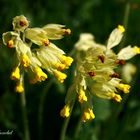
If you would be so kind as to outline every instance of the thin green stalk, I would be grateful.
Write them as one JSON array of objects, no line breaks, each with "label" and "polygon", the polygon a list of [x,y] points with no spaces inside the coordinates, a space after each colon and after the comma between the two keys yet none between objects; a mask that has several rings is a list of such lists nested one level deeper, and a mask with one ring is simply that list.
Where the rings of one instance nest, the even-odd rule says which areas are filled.
[{"label": "thin green stalk", "polygon": [[53,79],[51,80],[50,81],[46,87],[45,87],[43,92],[42,93],[40,97],[39,107],[38,114],[38,126],[39,130],[38,128],[39,132],[39,140],[42,140],[42,136],[43,124],[43,115],[44,105],[46,98],[46,94],[47,96],[48,91],[52,85],[53,83]]},{"label": "thin green stalk", "polygon": [[70,117],[69,117],[65,119],[63,124],[62,129],[60,136],[60,140],[65,140],[66,131],[70,120]]},{"label": "thin green stalk", "polygon": [[[130,12],[130,4],[129,0],[128,0],[125,7],[124,16],[123,21],[123,25],[126,30],[128,29],[128,24]],[[126,32],[124,36],[124,37],[121,43],[120,44],[120,48],[121,48],[125,45],[126,37]]]},{"label": "thin green stalk", "polygon": [[78,137],[80,131],[82,119],[82,116],[80,115],[77,125],[75,131],[74,136],[74,140],[76,140]]},{"label": "thin green stalk", "polygon": [[[26,103],[25,90],[21,93],[20,94],[21,107],[22,113],[23,124],[24,130],[24,136],[23,140],[30,140],[30,135],[28,121],[27,112],[26,107]],[[23,88],[24,86],[24,76],[22,73],[21,77],[21,81],[23,84]]]},{"label": "thin green stalk", "polygon": [[[69,117],[65,119],[63,124],[62,129],[60,136],[60,140],[65,140],[66,134],[66,133],[70,119],[70,116]],[[70,114],[71,114],[72,111],[75,103],[75,101],[73,101],[71,105],[71,109]]]}]

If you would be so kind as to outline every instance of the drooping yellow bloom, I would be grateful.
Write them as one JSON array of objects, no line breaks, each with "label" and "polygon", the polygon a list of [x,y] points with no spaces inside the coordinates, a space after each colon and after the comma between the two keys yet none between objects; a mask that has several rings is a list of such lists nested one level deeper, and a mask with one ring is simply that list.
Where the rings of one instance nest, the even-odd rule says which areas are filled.
[{"label": "drooping yellow bloom", "polygon": [[126,84],[121,84],[123,83],[119,84],[117,88],[121,90],[125,93],[129,93],[130,91],[131,86]]},{"label": "drooping yellow bloom", "polygon": [[61,57],[63,62],[66,66],[67,69],[71,64],[73,62],[73,58],[62,55]]},{"label": "drooping yellow bloom", "polygon": [[24,92],[24,88],[21,82],[18,82],[15,89],[16,92],[20,93]]},{"label": "drooping yellow bloom", "polygon": [[125,28],[121,25],[118,25],[118,30],[123,33],[124,31],[125,33]]},{"label": "drooping yellow bloom", "polygon": [[36,77],[35,78],[36,80],[42,82],[40,81],[45,81],[47,78],[48,77],[47,74],[44,73],[41,68],[37,67],[35,69]]},{"label": "drooping yellow bloom", "polygon": [[60,83],[63,83],[64,81],[67,77],[67,75],[66,74],[56,70],[54,72],[55,77],[59,80],[57,81],[60,81]]},{"label": "drooping yellow bloom", "polygon": [[113,93],[112,92],[112,96],[111,94],[113,100],[115,100],[117,102],[121,102],[122,99],[120,95]]},{"label": "drooping yellow bloom", "polygon": [[19,67],[16,67],[12,73],[11,75],[11,79],[14,80],[19,80],[20,78],[20,71]]},{"label": "drooping yellow bloom", "polygon": [[83,116],[82,117],[83,122],[89,121],[95,118],[95,116],[92,110],[92,109],[89,108],[87,109],[83,112]]},{"label": "drooping yellow bloom", "polygon": [[56,68],[61,71],[62,69],[63,71],[66,67],[66,65],[61,63],[58,63],[58,61],[55,65]]},{"label": "drooping yellow bloom", "polygon": [[85,92],[81,87],[80,89],[78,99],[79,102],[82,103],[85,101],[87,101],[87,96],[86,98]]},{"label": "drooping yellow bloom", "polygon": [[31,62],[29,58],[26,54],[23,54],[21,59],[21,63],[26,69],[30,64]]},{"label": "drooping yellow bloom", "polygon": [[60,110],[60,114],[62,117],[66,117],[66,118],[70,116],[70,109],[69,105],[65,105],[61,111]]}]

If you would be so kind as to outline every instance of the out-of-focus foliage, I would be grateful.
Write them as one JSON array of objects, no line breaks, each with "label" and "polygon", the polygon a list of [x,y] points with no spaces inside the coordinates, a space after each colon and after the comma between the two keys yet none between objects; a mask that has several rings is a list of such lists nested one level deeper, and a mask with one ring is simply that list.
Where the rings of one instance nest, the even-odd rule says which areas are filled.
[{"label": "out-of-focus foliage", "polygon": [[[12,30],[11,22],[13,17],[23,14],[30,20],[32,26],[36,27],[40,26],[40,27],[48,23],[55,23],[67,25],[72,31],[71,36],[67,36],[59,42],[59,46],[68,53],[73,50],[74,43],[78,40],[80,33],[87,32],[94,34],[96,42],[105,43],[108,34],[119,24],[123,24],[125,8],[126,6],[127,0],[71,0],[36,0],[32,1],[26,0],[22,1],[12,0],[0,0],[0,6],[1,10],[0,15],[0,34],[9,30]],[[91,122],[82,124],[79,130],[77,140],[121,140],[125,139],[130,140],[139,140],[140,124],[140,85],[139,87],[140,79],[140,67],[139,56],[137,56],[130,61],[137,66],[137,71],[131,82],[132,87],[129,95],[123,96],[123,100],[121,104],[94,98],[93,102],[96,118]],[[31,139],[38,140],[39,132],[38,121],[40,101],[41,97],[43,96],[44,101],[42,135],[42,139],[55,140],[59,140],[63,119],[59,115],[60,110],[64,104],[65,93],[72,82],[73,78],[74,63],[70,70],[67,71],[68,77],[64,84],[65,85],[60,84],[55,80],[49,89],[50,90],[46,93],[50,80],[53,77],[50,76],[49,80],[39,84],[31,85],[25,78],[25,85],[27,102],[27,106]],[[14,130],[12,135],[0,135],[0,139],[5,140],[21,140],[23,130],[19,96],[14,90],[15,83],[9,79],[13,64],[13,60],[12,58],[13,52],[4,46],[0,39],[0,113],[0,131]],[[130,11],[125,40],[124,44],[128,45],[130,44],[140,46],[140,0],[130,0]],[[80,113],[78,104],[76,104],[68,127],[67,136],[67,140],[74,140],[73,135],[74,134]]]}]

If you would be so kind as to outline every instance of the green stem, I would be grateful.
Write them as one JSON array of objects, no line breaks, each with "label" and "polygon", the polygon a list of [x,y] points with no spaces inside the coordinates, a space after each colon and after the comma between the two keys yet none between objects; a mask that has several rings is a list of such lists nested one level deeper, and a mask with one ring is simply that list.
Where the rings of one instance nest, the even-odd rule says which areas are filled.
[{"label": "green stem", "polygon": [[78,137],[80,131],[82,119],[82,116],[80,116],[75,130],[74,139],[76,140]]},{"label": "green stem", "polygon": [[[60,136],[60,140],[65,140],[66,134],[66,133],[70,119],[70,116],[69,117],[65,119],[63,124],[62,129]],[[72,111],[75,103],[75,101],[73,101],[71,105],[71,109],[70,114],[71,114]]]},{"label": "green stem", "polygon": [[123,24],[126,29],[127,29],[129,17],[130,11],[130,3],[129,0],[126,4],[124,16]]},{"label": "green stem", "polygon": [[[23,124],[24,130],[24,136],[23,140],[30,140],[30,137],[29,128],[27,115],[26,104],[25,90],[21,93],[20,94],[21,107],[22,113]],[[23,84],[23,88],[24,86],[24,76],[22,73],[21,77],[21,81]]]},{"label": "green stem", "polygon": [[44,90],[41,95],[40,98],[39,106],[38,115],[38,126],[39,130],[38,128],[39,132],[39,140],[42,140],[42,136],[43,124],[43,115],[44,105],[46,98],[46,94],[47,96],[48,91],[52,85],[53,84],[53,80],[50,80],[50,81],[47,86],[48,87],[44,88]]},{"label": "green stem", "polygon": [[[129,0],[128,0],[126,4],[125,9],[123,21],[123,25],[127,31],[129,18],[130,10],[130,4]],[[126,33],[125,31],[125,35],[120,45],[120,49],[121,48],[125,45],[126,37]]]},{"label": "green stem", "polygon": [[61,133],[60,138],[60,140],[65,140],[65,136],[66,132],[70,119],[70,117],[69,117],[65,119],[63,124]]}]

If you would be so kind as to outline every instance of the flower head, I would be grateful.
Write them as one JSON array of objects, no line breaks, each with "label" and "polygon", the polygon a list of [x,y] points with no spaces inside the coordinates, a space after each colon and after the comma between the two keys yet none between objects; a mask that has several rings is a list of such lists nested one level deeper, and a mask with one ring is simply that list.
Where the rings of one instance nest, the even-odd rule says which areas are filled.
[{"label": "flower head", "polygon": [[[73,84],[75,89],[74,89],[73,93],[77,93],[77,99],[80,103],[81,107],[83,110],[83,121],[91,120],[95,117],[91,109],[92,107],[91,101],[93,96],[96,96],[100,98],[113,100],[117,102],[121,102],[122,98],[120,94],[119,93],[120,90],[124,92],[125,93],[129,93],[130,91],[130,85],[124,84],[119,74],[115,71],[119,64],[120,65],[125,64],[125,60],[127,60],[140,53],[140,48],[135,46],[135,47],[128,46],[120,50],[119,53],[115,53],[112,48],[118,45],[120,42],[123,36],[123,34],[125,30],[123,26],[120,25],[112,31],[107,42],[107,46],[99,44],[94,41],[94,37],[90,34],[84,34],[80,35],[80,40],[76,43],[75,48],[77,51],[77,65],[75,73],[75,79]],[[73,102],[73,96],[68,93],[66,97],[66,104],[72,102]]]},{"label": "flower head", "polygon": [[[28,20],[25,16],[21,15],[20,16],[16,16],[13,20],[12,25],[13,23],[13,31],[9,31],[5,33],[3,33],[3,43],[9,48],[14,48],[15,50],[15,65],[16,65],[11,75],[11,79],[16,80],[17,82],[16,90],[17,92],[21,92],[24,90],[22,85],[20,82],[23,71],[27,72],[30,78],[30,82],[33,83],[44,81],[48,78],[47,74],[43,70],[50,72],[49,73],[54,75],[62,84],[67,77],[66,73],[61,72],[66,69],[70,66],[73,61],[74,60],[70,57],[65,55],[65,52],[59,48],[54,44],[50,42],[51,39],[55,40],[60,39],[65,35],[67,34],[67,35],[71,33],[70,29],[66,29],[64,25],[53,24],[49,24],[41,28],[35,27],[37,28],[29,28],[29,22]],[[32,44],[36,45],[35,50],[32,46]]]}]

